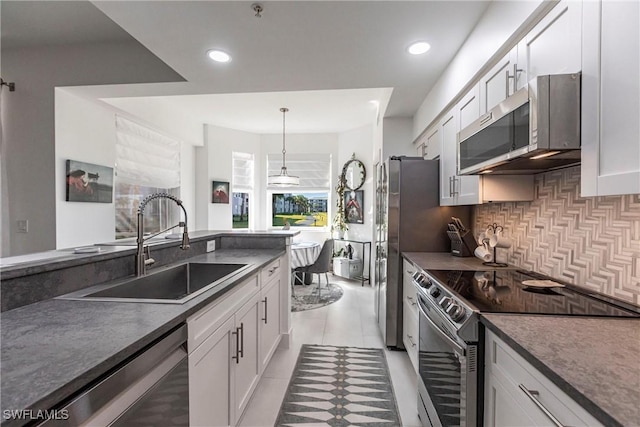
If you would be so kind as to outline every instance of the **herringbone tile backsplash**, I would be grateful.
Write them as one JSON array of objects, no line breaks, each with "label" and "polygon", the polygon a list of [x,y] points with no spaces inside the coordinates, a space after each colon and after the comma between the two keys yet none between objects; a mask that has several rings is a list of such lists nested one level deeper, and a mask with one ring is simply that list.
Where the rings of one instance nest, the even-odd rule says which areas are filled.
[{"label": "herringbone tile backsplash", "polygon": [[489,224],[496,223],[504,227],[506,236],[512,239],[512,247],[508,249],[498,249],[498,262],[507,259],[509,263],[555,277],[636,304],[640,304],[640,195],[594,197],[580,198],[580,167],[575,167],[537,175],[535,179],[535,200],[531,202],[511,202],[480,205],[475,208],[475,236]]}]

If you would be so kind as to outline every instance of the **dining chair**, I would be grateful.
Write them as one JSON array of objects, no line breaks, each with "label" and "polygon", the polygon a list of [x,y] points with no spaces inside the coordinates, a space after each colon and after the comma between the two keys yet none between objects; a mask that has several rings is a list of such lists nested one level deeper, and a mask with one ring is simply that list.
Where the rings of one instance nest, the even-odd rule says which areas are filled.
[{"label": "dining chair", "polygon": [[321,251],[318,257],[314,263],[306,267],[302,267],[302,271],[306,273],[318,274],[318,296],[320,296],[321,288],[321,281],[320,274],[324,273],[326,282],[328,288],[329,284],[328,277],[327,273],[331,271],[331,262],[333,251],[333,239],[327,239],[323,244]]}]

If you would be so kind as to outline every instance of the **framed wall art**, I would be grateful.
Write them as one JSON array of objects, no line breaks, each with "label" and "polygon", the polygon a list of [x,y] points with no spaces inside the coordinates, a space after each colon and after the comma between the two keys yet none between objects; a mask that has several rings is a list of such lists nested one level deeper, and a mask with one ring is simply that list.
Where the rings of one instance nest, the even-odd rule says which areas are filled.
[{"label": "framed wall art", "polygon": [[212,181],[212,203],[216,203],[229,204],[229,182],[219,181]]},{"label": "framed wall art", "polygon": [[74,160],[66,160],[66,201],[75,202],[113,203],[113,168]]},{"label": "framed wall art", "polygon": [[364,224],[364,219],[363,204],[364,190],[358,190],[356,191],[345,191],[344,195],[345,217],[347,223]]}]

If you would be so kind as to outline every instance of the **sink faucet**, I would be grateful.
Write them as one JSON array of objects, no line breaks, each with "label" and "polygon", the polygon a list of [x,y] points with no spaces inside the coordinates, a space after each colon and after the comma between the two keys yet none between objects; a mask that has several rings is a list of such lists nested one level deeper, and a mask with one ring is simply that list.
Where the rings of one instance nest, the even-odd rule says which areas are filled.
[{"label": "sink faucet", "polygon": [[[141,203],[138,209],[137,218],[137,242],[136,265],[136,276],[141,276],[146,274],[146,266],[154,263],[154,260],[145,256],[144,251],[144,242],[149,239],[167,231],[171,230],[177,227],[183,227],[182,242],[179,249],[185,250],[190,248],[187,224],[187,213],[181,201],[174,196],[167,193],[155,193],[146,197]],[[146,205],[151,201],[160,198],[165,198],[173,201],[183,210],[184,216],[184,221],[166,229],[145,238],[143,235],[143,216]]]}]

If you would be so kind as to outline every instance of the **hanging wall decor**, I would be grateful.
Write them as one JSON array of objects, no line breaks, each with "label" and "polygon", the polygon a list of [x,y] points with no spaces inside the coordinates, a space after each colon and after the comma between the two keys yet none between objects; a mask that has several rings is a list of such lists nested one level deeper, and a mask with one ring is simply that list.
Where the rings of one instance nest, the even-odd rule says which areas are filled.
[{"label": "hanging wall decor", "polygon": [[229,182],[217,181],[212,181],[212,203],[216,203],[229,204]]},{"label": "hanging wall decor", "polygon": [[347,223],[352,223],[363,224],[364,222],[363,204],[364,190],[358,190],[356,191],[344,191],[344,208],[345,210],[344,215]]},{"label": "hanging wall decor", "polygon": [[113,203],[113,168],[99,165],[72,160],[66,160],[66,201],[77,202]]}]

